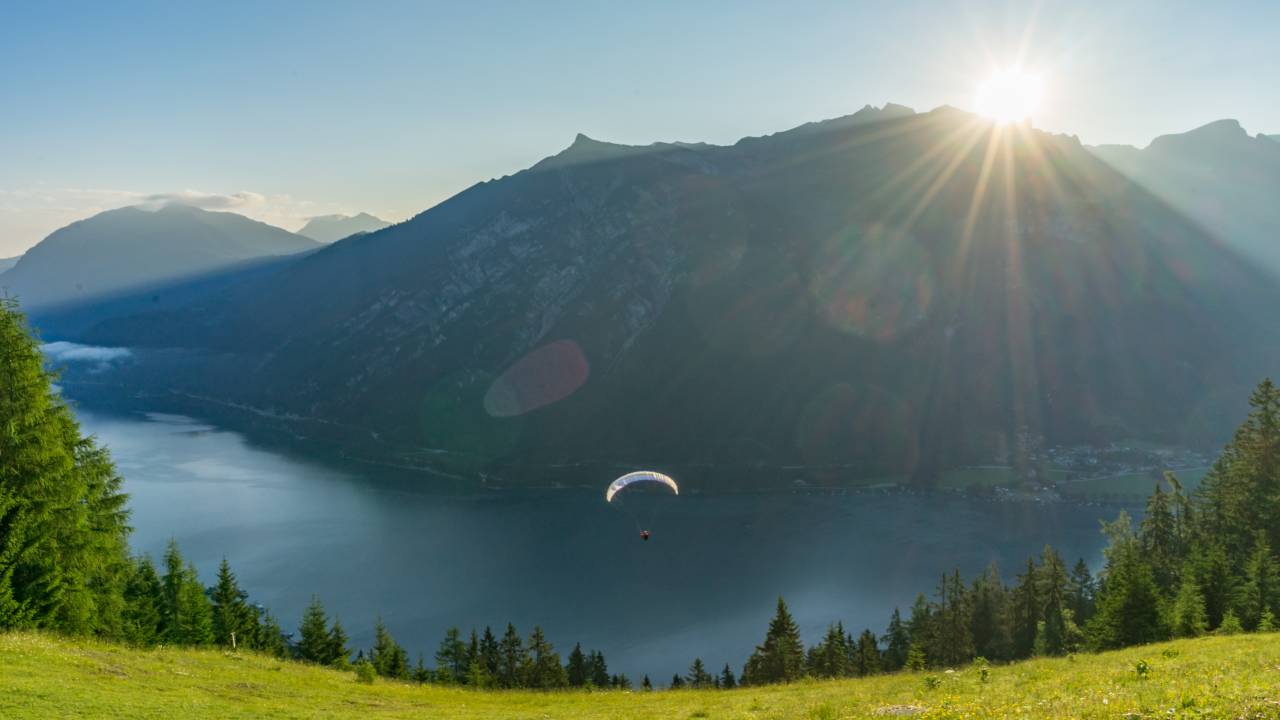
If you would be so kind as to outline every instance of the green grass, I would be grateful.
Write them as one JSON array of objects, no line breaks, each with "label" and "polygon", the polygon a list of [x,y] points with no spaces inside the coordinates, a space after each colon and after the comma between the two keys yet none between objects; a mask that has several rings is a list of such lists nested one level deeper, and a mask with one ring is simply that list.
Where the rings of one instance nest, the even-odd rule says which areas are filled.
[{"label": "green grass", "polygon": [[[438,719],[485,718],[641,720],[673,718],[826,720],[889,717],[895,713],[924,718],[1018,717],[1023,718],[1280,718],[1280,634],[1186,640],[1097,655],[1038,660],[991,668],[989,682],[981,682],[977,668],[880,676],[861,680],[819,681],[730,691],[588,692],[482,692],[379,681],[372,685],[357,684],[355,675],[247,654],[175,649],[138,650],[80,640],[71,641],[38,634],[0,634],[0,718],[429,718]],[[1145,680],[1134,670],[1140,659],[1151,666]]]},{"label": "green grass", "polygon": [[[1149,472],[1143,472],[1093,478],[1087,478],[1062,482],[1057,486],[1065,495],[1121,495],[1145,498],[1151,494],[1158,479]],[[1182,469],[1173,471],[1188,493],[1195,489],[1209,469],[1210,468]]]}]

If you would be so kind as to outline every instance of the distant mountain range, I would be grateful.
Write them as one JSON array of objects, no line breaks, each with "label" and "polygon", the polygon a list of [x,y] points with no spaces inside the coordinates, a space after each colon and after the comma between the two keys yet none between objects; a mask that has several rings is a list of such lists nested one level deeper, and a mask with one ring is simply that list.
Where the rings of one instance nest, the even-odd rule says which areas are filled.
[{"label": "distant mountain range", "polygon": [[6,258],[0,259],[0,274],[16,265],[20,257],[13,257],[11,258]]},{"label": "distant mountain range", "polygon": [[564,482],[585,464],[676,468],[694,482],[774,482],[798,468],[813,478],[906,474],[925,484],[948,466],[1034,458],[1040,445],[1138,438],[1214,443],[1239,420],[1240,400],[1263,374],[1280,372],[1280,288],[1274,278],[1171,204],[1099,158],[1112,152],[1022,127],[1002,130],[950,107],[925,113],[889,106],[726,146],[666,142],[635,148],[578,137],[570,147],[525,171],[474,186],[404,223],[228,277],[156,307],[134,300],[55,339],[132,347],[136,360],[78,387],[75,373],[63,377],[73,391],[192,408],[242,426],[281,429],[354,452],[447,473],[517,482]]},{"label": "distant mountain range", "polygon": [[97,302],[107,296],[198,275],[256,258],[292,254],[321,247],[313,240],[233,213],[212,212],[172,203],[155,211],[130,207],[104,212],[60,229],[27,251],[12,268],[0,275],[0,287],[19,297],[29,310],[72,303]]},{"label": "distant mountain range", "polygon": [[329,243],[357,234],[371,232],[388,227],[390,223],[367,213],[361,213],[355,216],[337,215],[328,215],[311,218],[297,233],[320,242]]},{"label": "distant mountain range", "polygon": [[1211,231],[1216,238],[1266,266],[1280,276],[1280,143],[1262,134],[1252,138],[1236,120],[1220,120],[1184,133],[1158,137],[1147,147],[1141,150],[1128,146],[1104,145],[1090,149],[1102,159]]}]

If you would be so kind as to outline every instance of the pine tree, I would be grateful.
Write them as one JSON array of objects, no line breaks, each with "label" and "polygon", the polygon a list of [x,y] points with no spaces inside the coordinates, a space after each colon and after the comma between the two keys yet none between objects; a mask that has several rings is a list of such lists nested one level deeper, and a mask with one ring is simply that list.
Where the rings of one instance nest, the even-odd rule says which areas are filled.
[{"label": "pine tree", "polygon": [[679,675],[677,674],[673,676],[670,686],[670,689],[682,689],[685,685],[685,680]]},{"label": "pine tree", "polygon": [[[413,681],[422,684],[429,683],[432,679],[432,672],[426,667],[423,655],[419,652],[419,656],[410,676]],[[489,685],[479,684],[478,687],[487,687]]]},{"label": "pine tree", "polygon": [[[972,630],[975,654],[994,661],[1008,660],[1012,654],[1012,643],[1008,593],[1000,576],[998,568],[994,561],[974,583],[971,593],[973,603]],[[887,662],[889,653],[886,653],[886,668],[892,670],[900,667]]]},{"label": "pine tree", "polygon": [[734,689],[737,685],[737,680],[729,664],[726,663],[719,677],[719,686],[723,689]]},{"label": "pine tree", "polygon": [[1079,558],[1072,571],[1069,583],[1069,606],[1077,623],[1086,623],[1092,616],[1095,608],[1096,584],[1084,559]]},{"label": "pine tree", "polygon": [[1066,619],[1069,581],[1064,564],[1058,554],[1051,547],[1046,546],[1042,554],[1041,566],[1036,571],[1037,596],[1041,604],[1040,617],[1038,631],[1043,630],[1042,641],[1038,649],[1038,654],[1051,655],[1061,655],[1067,653],[1068,631]]},{"label": "pine tree", "polygon": [[829,626],[823,640],[808,653],[808,672],[816,677],[825,678],[834,678],[843,677],[850,674],[850,657],[851,653],[846,640],[846,635],[842,625],[838,624]]},{"label": "pine tree", "polygon": [[915,599],[907,625],[910,641],[910,647],[915,646],[926,659],[926,664],[932,656],[936,633],[932,607],[923,593],[919,593]]},{"label": "pine tree", "polygon": [[1265,532],[1259,531],[1256,535],[1254,548],[1244,566],[1244,579],[1237,604],[1236,613],[1245,628],[1251,630],[1255,629],[1263,614],[1269,611],[1274,613],[1280,605],[1280,569],[1268,543]]},{"label": "pine tree", "polygon": [[1207,628],[1207,620],[1205,609],[1204,599],[1194,578],[1188,575],[1184,575],[1180,583],[1179,589],[1172,605],[1169,625],[1174,637],[1193,637],[1203,634]]},{"label": "pine tree", "polygon": [[[408,679],[410,671],[407,651],[395,641],[381,617],[376,618],[374,644],[368,655],[368,659],[379,676],[398,679]],[[457,628],[450,628],[441,649],[448,643],[453,654],[448,665],[440,661],[440,653],[437,653],[437,679],[441,682],[449,684],[460,683],[465,649],[460,640]]]},{"label": "pine tree", "polygon": [[125,610],[124,614],[123,637],[129,643],[140,646],[152,646],[161,640],[163,631],[162,618],[162,608],[164,604],[164,591],[159,577],[149,556],[144,556],[133,561],[132,571],[125,587],[124,596]]},{"label": "pine tree", "polygon": [[1152,568],[1153,578],[1162,594],[1170,593],[1177,578],[1177,566],[1181,563],[1182,555],[1177,536],[1176,520],[1173,513],[1171,497],[1161,489],[1161,484],[1157,483],[1149,498],[1138,538],[1146,563]]},{"label": "pine tree", "polygon": [[1013,658],[1023,658],[1030,657],[1033,651],[1039,623],[1042,618],[1042,604],[1037,591],[1035,559],[1029,558],[1024,573],[1018,576],[1018,582],[1010,594],[1011,612],[1011,627]]},{"label": "pine tree", "polygon": [[349,639],[339,620],[335,618],[328,633],[325,649],[325,663],[340,669],[347,669],[350,663],[350,651],[347,646]]},{"label": "pine tree", "polygon": [[1122,511],[1116,521],[1105,525],[1104,530],[1111,541],[1105,553],[1107,560],[1104,591],[1099,599],[1097,612],[1087,627],[1091,645],[1098,649],[1108,649],[1162,640],[1166,634],[1160,611],[1160,597],[1151,569],[1142,559],[1140,543],[1133,532],[1128,516]]},{"label": "pine tree", "polygon": [[523,675],[527,657],[522,640],[513,625],[509,623],[499,646],[499,666],[497,675],[498,685],[504,688],[515,688],[524,687],[526,681]]},{"label": "pine tree", "polygon": [[1221,624],[1217,631],[1220,635],[1234,635],[1243,632],[1243,627],[1233,611],[1228,610],[1224,616]]},{"label": "pine tree", "polygon": [[500,651],[499,643],[492,632],[490,627],[486,626],[479,644],[479,657],[482,664],[490,681],[495,683],[499,681]]},{"label": "pine tree", "polygon": [[686,679],[689,686],[694,689],[702,689],[709,688],[714,686],[714,678],[706,669],[701,658],[695,658],[689,669]]},{"label": "pine tree", "polygon": [[226,558],[224,556],[219,567],[217,580],[212,593],[213,631],[216,642],[221,645],[237,647],[244,646],[251,647],[258,632],[258,619],[256,611],[246,603],[247,594],[239,586]]},{"label": "pine tree", "polygon": [[646,673],[643,677],[641,686],[643,690],[648,691],[652,691],[653,687],[649,677]]},{"label": "pine tree", "polygon": [[607,686],[609,676],[606,662],[603,653],[597,651],[593,651],[588,655],[589,677],[589,683],[595,687],[602,688]]},{"label": "pine tree", "polygon": [[[447,631],[439,646],[435,655],[436,669],[436,681],[445,684],[464,684],[469,666],[467,659],[466,645],[462,642],[459,628],[451,627]],[[382,627],[380,619],[377,627]]]},{"label": "pine tree", "polygon": [[328,664],[330,660],[330,641],[328,620],[322,604],[318,597],[313,595],[311,600],[303,615],[299,630],[300,639],[297,646],[298,657],[302,660],[318,664]]},{"label": "pine tree", "polygon": [[568,686],[568,680],[564,668],[560,663],[560,657],[546,637],[540,627],[536,626],[529,639],[528,648],[530,660],[529,685],[534,688],[541,689],[555,689]]},{"label": "pine tree", "polygon": [[974,655],[972,632],[972,606],[965,586],[957,570],[950,576],[943,575],[938,588],[938,600],[934,614],[935,642],[931,659],[946,666],[954,666],[968,661]]},{"label": "pine tree", "polygon": [[165,554],[166,571],[161,580],[165,601],[162,619],[164,640],[172,644],[194,646],[205,645],[213,642],[212,609],[204,589],[200,583],[194,565],[185,564],[177,545],[172,539]]},{"label": "pine tree", "polygon": [[771,622],[763,644],[757,647],[747,662],[742,679],[744,686],[778,682],[790,682],[802,677],[805,667],[805,652],[799,636],[799,631],[787,608],[784,600],[779,596],[774,618]]},{"label": "pine tree", "polygon": [[867,676],[879,673],[881,668],[881,657],[876,636],[867,628],[860,636],[857,643],[855,671],[858,676]]},{"label": "pine tree", "polygon": [[566,676],[568,683],[571,687],[582,687],[586,685],[588,681],[588,669],[585,655],[582,652],[580,644],[576,643],[573,649],[569,654],[566,666]]},{"label": "pine tree", "polygon": [[262,615],[258,633],[254,648],[273,657],[282,658],[288,656],[288,648],[284,634],[278,621],[270,611],[264,611]]},{"label": "pine tree", "polygon": [[886,648],[883,658],[885,670],[895,671],[905,667],[907,656],[911,642],[910,634],[906,625],[902,620],[899,609],[895,607],[889,625],[883,638]]},{"label": "pine tree", "polygon": [[42,356],[15,301],[4,297],[0,301],[0,630],[21,627],[42,627],[68,633],[120,637],[124,632],[124,587],[132,571],[127,554],[127,512],[119,478],[106,451],[81,434],[69,406],[52,390],[53,375],[45,370]]}]

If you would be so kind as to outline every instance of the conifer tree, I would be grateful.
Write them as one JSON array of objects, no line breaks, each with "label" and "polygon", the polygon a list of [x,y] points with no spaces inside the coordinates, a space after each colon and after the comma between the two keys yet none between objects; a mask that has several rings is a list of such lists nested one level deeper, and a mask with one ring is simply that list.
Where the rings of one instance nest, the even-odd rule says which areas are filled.
[{"label": "conifer tree", "polygon": [[686,677],[687,683],[692,689],[702,689],[709,688],[714,686],[714,678],[706,669],[700,657],[695,659],[689,668],[689,672]]},{"label": "conifer tree", "polygon": [[479,657],[488,677],[491,682],[497,682],[499,677],[500,657],[499,643],[493,634],[490,627],[486,626],[479,644]]},{"label": "conifer tree", "polygon": [[318,664],[328,664],[330,660],[330,640],[328,620],[322,604],[317,595],[313,595],[308,607],[305,609],[299,629],[299,641],[297,647],[298,657],[305,661]]},{"label": "conifer tree", "polygon": [[933,612],[929,602],[923,593],[918,593],[911,610],[910,616],[907,622],[907,628],[910,639],[910,646],[915,646],[926,659],[930,658],[935,640],[935,632]]},{"label": "conifer tree", "polygon": [[805,669],[805,652],[799,636],[798,628],[791,616],[783,599],[779,596],[774,617],[771,622],[763,644],[757,647],[747,662],[742,679],[743,685],[754,685],[778,682],[789,682],[801,678]]},{"label": "conifer tree", "polygon": [[652,691],[653,687],[649,677],[646,673],[643,677],[641,686],[643,690],[648,691]]},{"label": "conifer tree", "polygon": [[546,637],[539,626],[535,626],[528,643],[528,650],[530,661],[529,686],[538,689],[555,689],[567,686],[568,682],[565,670],[560,661],[560,657]]},{"label": "conifer tree", "polygon": [[581,649],[580,643],[576,643],[573,649],[570,653],[566,665],[566,676],[569,686],[574,687],[582,687],[586,685],[588,681],[588,670],[586,658]]},{"label": "conifer tree", "polygon": [[[1012,643],[1008,593],[1000,576],[998,568],[994,562],[974,582],[971,593],[973,604],[972,629],[975,653],[990,660],[1001,661],[1009,659],[1012,654]],[[892,670],[901,667],[887,661],[890,653],[886,652],[886,668]]]},{"label": "conifer tree", "polygon": [[[466,646],[461,639],[460,628],[452,627],[446,631],[446,635],[441,641],[435,655],[436,669],[436,681],[445,684],[461,684],[465,682],[469,666]],[[382,627],[380,619],[377,627]]]},{"label": "conifer tree", "polygon": [[670,685],[670,689],[680,689],[685,687],[685,682],[683,678],[678,674],[672,676],[673,677]]},{"label": "conifer tree", "polygon": [[879,673],[881,668],[881,657],[876,636],[867,628],[860,636],[857,643],[856,656],[857,660],[854,670],[858,676],[867,676]]},{"label": "conifer tree", "polygon": [[270,611],[264,611],[262,615],[258,633],[254,647],[260,651],[277,658],[285,658],[288,654],[288,648],[284,634],[278,621]]},{"label": "conifer tree", "polygon": [[[397,679],[408,679],[410,671],[407,651],[395,641],[380,615],[376,620],[374,644],[368,655],[368,659],[379,676]],[[447,642],[453,654],[447,666],[440,662],[440,654],[437,652],[437,678],[441,683],[456,684],[462,681],[462,666],[465,649],[460,640],[457,628],[451,628],[441,646],[442,650]]]},{"label": "conifer tree", "polygon": [[164,627],[164,640],[172,644],[194,646],[213,643],[212,609],[203,587],[200,583],[194,565],[185,563],[175,541],[171,540],[165,555],[166,572],[161,579],[165,602],[162,620]]},{"label": "conifer tree", "polygon": [[335,617],[327,637],[325,663],[340,669],[347,669],[350,663],[350,652],[347,646],[349,639],[339,620]]},{"label": "conifer tree", "polygon": [[1067,651],[1068,631],[1066,619],[1069,581],[1064,564],[1058,554],[1051,547],[1046,546],[1043,552],[1040,566],[1036,572],[1037,594],[1041,607],[1038,631],[1042,630],[1043,635],[1037,654],[1052,655],[1062,655]]},{"label": "conifer tree", "polygon": [[[423,655],[419,652],[419,656],[410,676],[413,681],[422,684],[430,682],[432,678],[432,672],[426,667]],[[486,685],[478,685],[481,687],[489,687]]]},{"label": "conifer tree", "polygon": [[1251,630],[1255,629],[1264,613],[1270,611],[1274,613],[1280,603],[1280,569],[1270,547],[1265,533],[1260,530],[1256,533],[1255,546],[1244,566],[1244,580],[1241,585],[1236,613],[1245,628]]},{"label": "conifer tree", "polygon": [[589,671],[589,681],[592,686],[601,688],[607,687],[609,675],[605,658],[602,652],[596,651],[592,651],[589,655],[588,659]]},{"label": "conifer tree", "polygon": [[131,572],[127,552],[127,512],[119,478],[106,451],[84,437],[64,400],[52,390],[52,377],[14,299],[0,298],[0,630],[21,627],[45,627],[68,633],[120,637],[123,633],[123,590]]},{"label": "conifer tree", "polygon": [[509,622],[499,647],[499,667],[497,675],[498,685],[504,688],[516,688],[525,686],[524,670],[527,660],[527,655],[521,638],[512,624]]},{"label": "conifer tree", "polygon": [[943,575],[938,588],[938,600],[934,614],[935,642],[931,659],[945,666],[954,666],[967,661],[973,657],[972,618],[972,606],[965,586],[957,569],[951,576]]},{"label": "conifer tree", "polygon": [[213,632],[217,643],[224,646],[251,647],[258,632],[258,621],[257,612],[246,603],[247,594],[239,587],[235,576],[230,569],[228,562],[224,556],[220,564],[216,583],[212,593]]},{"label": "conifer tree", "polygon": [[843,677],[850,674],[850,658],[851,654],[842,624],[830,625],[822,641],[808,652],[808,672],[818,678],[834,678]]},{"label": "conifer tree", "polygon": [[1161,489],[1161,483],[1156,483],[1153,493],[1149,497],[1144,517],[1140,526],[1139,541],[1145,561],[1152,570],[1154,581],[1163,595],[1169,593],[1177,580],[1177,567],[1180,563],[1182,555],[1177,536],[1177,529],[1172,507],[1172,499]]},{"label": "conifer tree", "polygon": [[719,686],[723,689],[734,689],[737,685],[737,680],[729,664],[726,663],[718,679]]},{"label": "conifer tree", "polygon": [[905,667],[907,655],[911,642],[910,635],[906,625],[902,620],[899,609],[895,607],[889,625],[883,638],[886,648],[883,658],[885,670],[895,671]]},{"label": "conifer tree", "polygon": [[1025,571],[1017,577],[1018,582],[1010,594],[1011,612],[1011,632],[1014,659],[1030,657],[1033,651],[1039,623],[1042,618],[1042,605],[1037,591],[1035,559],[1028,558]]},{"label": "conifer tree", "polygon": [[1095,608],[1096,584],[1084,559],[1079,558],[1071,573],[1069,584],[1069,606],[1077,623],[1083,624],[1091,618]]},{"label": "conifer tree", "polygon": [[1133,532],[1128,515],[1122,511],[1116,521],[1105,525],[1104,529],[1110,540],[1109,546],[1105,552],[1107,560],[1104,591],[1099,599],[1097,612],[1087,628],[1091,644],[1098,649],[1107,649],[1156,641],[1164,638],[1165,630],[1160,611],[1160,596],[1150,567],[1142,560],[1140,543]]},{"label": "conifer tree", "polygon": [[159,577],[149,556],[143,556],[133,561],[131,572],[124,591],[124,608],[123,639],[131,644],[141,646],[152,646],[161,640],[163,631],[162,612],[164,601],[164,592]]},{"label": "conifer tree", "polygon": [[1207,628],[1207,621],[1203,597],[1194,578],[1188,575],[1184,575],[1180,583],[1179,589],[1171,608],[1171,616],[1169,622],[1170,629],[1175,637],[1193,637],[1203,634]]}]

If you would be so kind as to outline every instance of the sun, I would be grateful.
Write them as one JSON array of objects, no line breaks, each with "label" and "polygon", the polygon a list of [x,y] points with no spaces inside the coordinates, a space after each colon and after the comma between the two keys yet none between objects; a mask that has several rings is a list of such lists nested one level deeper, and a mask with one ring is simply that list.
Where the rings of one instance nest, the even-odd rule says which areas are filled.
[{"label": "sun", "polygon": [[1044,96],[1044,86],[1040,76],[1015,67],[996,71],[978,86],[975,97],[975,107],[978,113],[1000,124],[1019,122],[1030,119],[1039,109]]}]

